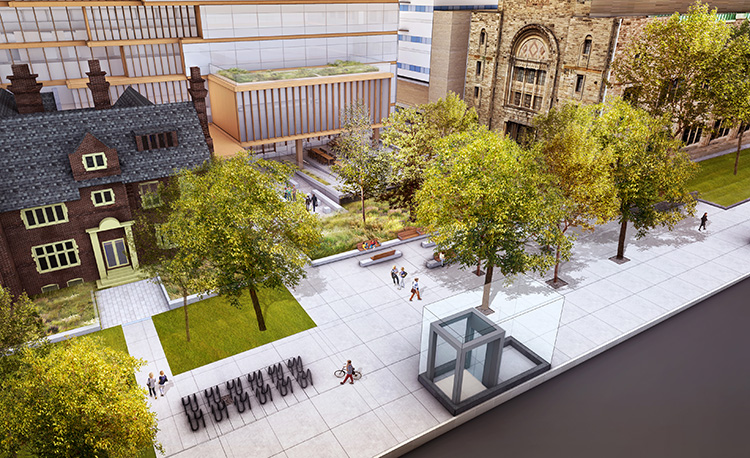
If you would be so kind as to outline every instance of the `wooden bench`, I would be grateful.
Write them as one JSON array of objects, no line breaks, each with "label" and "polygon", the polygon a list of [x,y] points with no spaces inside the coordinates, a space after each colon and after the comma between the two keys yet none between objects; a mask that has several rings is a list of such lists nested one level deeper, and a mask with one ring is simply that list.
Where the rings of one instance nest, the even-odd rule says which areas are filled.
[{"label": "wooden bench", "polygon": [[400,232],[397,233],[397,238],[402,241],[405,240],[422,235],[425,233],[418,228],[410,227],[411,228],[406,228]]},{"label": "wooden bench", "polygon": [[[380,245],[379,241],[376,239],[371,239],[373,240],[368,240],[358,244],[356,248],[360,251],[364,251],[377,247],[381,246]],[[371,245],[367,248],[364,247],[365,243]]]},{"label": "wooden bench", "polygon": [[315,160],[316,160],[327,165],[329,165],[335,162],[335,158],[331,155],[327,153],[319,148],[313,148],[310,150]]},{"label": "wooden bench", "polygon": [[371,265],[390,261],[390,260],[398,258],[402,256],[402,252],[398,250],[392,250],[379,253],[367,259],[360,260],[358,264],[362,267],[366,267]]}]

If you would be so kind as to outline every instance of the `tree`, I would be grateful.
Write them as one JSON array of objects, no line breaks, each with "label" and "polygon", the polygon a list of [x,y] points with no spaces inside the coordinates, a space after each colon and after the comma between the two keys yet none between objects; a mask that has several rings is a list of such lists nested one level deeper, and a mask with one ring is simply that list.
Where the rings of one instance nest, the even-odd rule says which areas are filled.
[{"label": "tree", "polygon": [[[183,248],[172,241],[170,235],[163,226],[169,217],[171,210],[171,206],[179,196],[178,179],[172,179],[165,183],[160,183],[158,189],[158,199],[162,204],[135,214],[133,231],[142,270],[159,279],[160,283],[177,286],[183,299],[183,308],[185,321],[186,339],[190,343],[190,334],[187,296],[196,291],[206,291],[200,289],[205,275],[206,262],[194,252]],[[198,174],[202,173],[208,165],[204,165],[192,171]]]},{"label": "tree", "polygon": [[[651,228],[662,225],[672,229],[675,223],[684,218],[681,208],[689,215],[693,215],[696,203],[687,186],[687,182],[695,173],[697,166],[681,148],[681,142],[670,135],[670,122],[667,117],[655,118],[643,110],[636,108],[621,100],[603,107],[603,112],[597,123],[597,135],[604,147],[609,149],[614,157],[612,170],[619,207],[619,221],[621,225],[616,259],[624,260],[624,245],[628,222],[632,222],[637,231],[636,238],[643,238]],[[657,204],[661,204],[668,208],[658,208]]]},{"label": "tree", "polygon": [[717,119],[721,119],[729,126],[738,128],[737,148],[734,166],[734,176],[737,173],[744,131],[750,124],[750,74],[750,22],[746,19],[739,27],[732,29],[732,38],[722,50],[719,62],[714,66],[716,77],[710,89],[712,98],[715,102],[713,113]]},{"label": "tree", "polygon": [[261,287],[278,288],[295,286],[304,277],[311,250],[320,240],[319,219],[307,211],[302,202],[289,202],[282,198],[280,191],[291,175],[291,168],[282,164],[249,157],[243,153],[232,158],[216,161],[200,173],[185,169],[179,173],[179,195],[171,205],[168,219],[161,227],[175,245],[203,262],[205,267],[200,277],[200,291],[214,291],[225,297],[235,306],[240,307],[239,298],[244,290],[249,290],[260,331],[264,331],[266,327],[256,290]]},{"label": "tree", "polygon": [[52,457],[85,457],[106,456],[111,458],[136,456],[141,449],[151,444],[162,450],[156,442],[157,423],[156,414],[150,410],[144,396],[143,388],[137,384],[132,374],[145,363],[119,351],[101,346],[94,338],[75,338],[60,343],[39,348],[24,348],[20,353],[20,367],[13,375],[0,380],[0,407],[4,413],[0,420],[0,434],[3,451],[13,454],[22,449],[37,456]]},{"label": "tree", "polygon": [[468,267],[476,264],[477,260],[484,262],[486,271],[483,297],[480,311],[489,312],[489,297],[494,268],[498,267],[503,275],[509,276],[530,271],[542,272],[555,263],[550,250],[540,248],[563,245],[563,237],[557,225],[560,217],[555,196],[544,192],[549,188],[535,158],[511,140],[482,126],[474,131],[453,134],[438,145],[435,158],[426,169],[424,182],[417,195],[417,222],[433,234],[432,238],[448,258]]},{"label": "tree", "polygon": [[446,97],[435,102],[414,107],[402,109],[393,113],[385,120],[382,138],[384,144],[393,148],[392,161],[394,172],[391,176],[389,187],[382,196],[393,206],[409,209],[411,219],[415,219],[415,194],[422,184],[424,177],[424,171],[434,156],[437,142],[455,132],[465,132],[478,127],[478,117],[476,111],[465,104],[456,93],[449,92]]},{"label": "tree", "polygon": [[[594,134],[599,106],[581,106],[573,104],[567,104],[536,117],[534,121],[537,144],[541,151],[540,159],[542,168],[549,174],[551,185],[560,196],[560,218],[558,225],[561,233],[565,235],[570,227],[578,227],[584,230],[593,230],[595,225],[604,223],[616,217],[618,208],[613,178],[610,172],[612,159],[611,150],[603,148]],[[555,265],[552,285],[559,285],[558,273],[561,256],[561,246],[557,245],[555,252]],[[573,234],[566,237],[571,243],[576,238]]]},{"label": "tree", "polygon": [[335,149],[338,157],[332,169],[344,183],[338,188],[345,193],[352,193],[358,195],[361,201],[363,223],[366,224],[365,199],[367,195],[377,194],[384,188],[390,167],[386,153],[378,146],[373,146],[371,119],[368,109],[360,100],[342,110],[341,117],[342,132],[337,139]]},{"label": "tree", "polygon": [[710,10],[707,4],[697,2],[688,9],[688,15],[680,16],[677,12],[665,20],[656,20],[649,23],[642,34],[635,39],[613,62],[613,73],[618,84],[626,86],[626,95],[633,103],[657,117],[668,115],[672,125],[672,136],[676,138],[693,125],[705,124],[709,121],[714,104],[709,88],[713,86],[720,54],[729,38],[729,27],[717,17],[716,10]]},{"label": "tree", "polygon": [[33,303],[25,292],[15,299],[7,289],[0,287],[0,356],[0,377],[17,370],[17,360],[14,356],[25,346],[38,343],[44,338],[45,334],[44,324]]}]

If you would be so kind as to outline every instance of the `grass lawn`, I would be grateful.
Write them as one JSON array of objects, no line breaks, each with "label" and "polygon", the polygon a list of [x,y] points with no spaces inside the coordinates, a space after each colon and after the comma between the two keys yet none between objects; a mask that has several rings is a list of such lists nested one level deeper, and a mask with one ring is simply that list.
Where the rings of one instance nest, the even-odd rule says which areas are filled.
[{"label": "grass lawn", "polygon": [[128,350],[122,328],[120,325],[105,329],[83,336],[82,338],[98,337],[102,339],[103,345],[128,354]]},{"label": "grass lawn", "polygon": [[732,153],[699,162],[699,170],[693,180],[689,183],[690,189],[699,191],[701,198],[708,201],[724,206],[728,206],[746,199],[750,198],[750,149],[741,150],[737,176],[733,175],[734,165],[736,154]]},{"label": "grass lawn", "polygon": [[31,298],[44,322],[49,335],[87,325],[92,324],[95,317],[94,306],[92,298],[92,292],[96,285],[92,282],[65,288],[54,291],[37,295]]},{"label": "grass lawn", "polygon": [[396,234],[408,225],[408,211],[400,209],[390,209],[387,203],[368,199],[365,202],[365,210],[367,222],[366,226],[362,224],[361,203],[358,201],[343,205],[348,212],[341,212],[328,217],[322,218],[322,231],[323,239],[321,243],[312,253],[312,260],[355,249],[358,243],[375,238],[382,241],[396,238]]},{"label": "grass lawn", "polygon": [[247,292],[240,299],[242,305],[241,309],[233,308],[224,298],[215,297],[188,306],[191,341],[187,343],[183,309],[179,308],[152,317],[171,369],[175,375],[277,340],[313,327],[316,325],[287,289],[281,291],[264,289],[257,292],[266,323],[267,330],[263,332],[259,331],[250,296]]}]

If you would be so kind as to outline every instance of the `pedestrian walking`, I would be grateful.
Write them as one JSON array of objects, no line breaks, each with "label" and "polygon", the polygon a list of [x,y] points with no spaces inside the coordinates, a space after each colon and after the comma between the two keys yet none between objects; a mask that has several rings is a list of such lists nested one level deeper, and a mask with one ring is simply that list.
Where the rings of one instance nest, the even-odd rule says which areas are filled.
[{"label": "pedestrian walking", "polygon": [[164,394],[164,391],[166,382],[168,381],[167,377],[164,372],[165,371],[160,371],[160,375],[158,381],[160,393],[163,398]]},{"label": "pedestrian walking", "polygon": [[344,379],[340,384],[344,384],[348,378],[350,380],[349,384],[353,384],[353,378],[354,368],[352,364],[351,360],[348,360],[346,364],[346,375]]},{"label": "pedestrian walking", "polygon": [[700,220],[700,224],[698,230],[700,231],[702,227],[702,229],[707,230],[706,225],[708,219],[707,214],[707,212],[704,212],[704,213]]},{"label": "pedestrian walking", "polygon": [[399,284],[399,279],[398,275],[399,273],[398,269],[396,265],[394,265],[391,271],[391,277],[394,284],[394,285],[398,286]]},{"label": "pedestrian walking", "polygon": [[152,394],[155,399],[158,399],[156,393],[156,385],[157,381],[152,371],[149,375],[147,382],[147,386],[149,390],[149,397],[152,397]]},{"label": "pedestrian walking", "polygon": [[318,201],[317,197],[314,193],[310,193],[312,194],[311,200],[313,212],[313,214],[316,210],[316,206],[318,205]]},{"label": "pedestrian walking", "polygon": [[310,210],[311,200],[310,196],[308,195],[306,195],[305,199],[305,203],[307,211],[309,211]]},{"label": "pedestrian walking", "polygon": [[291,192],[289,186],[287,185],[284,190],[284,196],[285,200],[290,201],[291,197]]},{"label": "pedestrian walking", "polygon": [[419,279],[415,277],[414,281],[413,281],[411,289],[411,293],[412,293],[410,298],[409,301],[412,301],[413,298],[416,293],[418,300],[421,300],[420,289],[418,281]]},{"label": "pedestrian walking", "polygon": [[405,286],[405,279],[407,275],[407,272],[406,272],[404,267],[402,267],[400,273],[399,272],[400,280],[399,289],[403,289]]},{"label": "pedestrian walking", "polygon": [[297,191],[296,186],[293,185],[292,188],[291,192],[292,196],[292,201],[297,201]]}]

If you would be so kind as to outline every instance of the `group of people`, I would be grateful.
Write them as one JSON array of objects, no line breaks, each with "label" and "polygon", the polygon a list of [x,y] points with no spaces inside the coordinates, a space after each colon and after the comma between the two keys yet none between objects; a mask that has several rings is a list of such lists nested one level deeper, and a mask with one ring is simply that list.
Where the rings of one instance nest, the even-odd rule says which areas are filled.
[{"label": "group of people", "polygon": [[284,191],[284,198],[288,201],[296,201],[297,199],[297,191],[296,186],[292,185],[293,186],[286,185]]},{"label": "group of people", "polygon": [[[292,202],[296,202],[297,200],[298,191],[295,185],[286,185],[284,189],[284,196],[285,200]],[[318,204],[318,199],[316,195],[312,192],[305,195],[305,201],[306,209],[310,212],[312,206],[312,212],[314,213]]]},{"label": "group of people", "polygon": [[[393,281],[394,285],[396,285],[399,290],[405,288],[405,279],[408,275],[404,267],[401,267],[400,272],[396,265],[394,265],[391,271],[391,277]],[[409,300],[412,301],[415,295],[417,296],[418,300],[421,300],[420,288],[419,283],[419,278],[415,277],[412,283],[411,288],[411,295]]]},{"label": "group of people", "polygon": [[305,200],[306,209],[310,212],[310,208],[312,205],[312,211],[314,214],[317,204],[318,206],[318,200],[316,195],[312,193],[308,194],[310,195],[306,195]]},{"label": "group of people", "polygon": [[150,398],[153,394],[153,398],[157,399],[156,387],[158,383],[160,393],[163,398],[164,394],[165,386],[168,380],[167,376],[165,375],[164,371],[160,371],[160,374],[157,381],[152,371],[149,375],[147,382],[147,386],[149,390],[149,396]]}]

